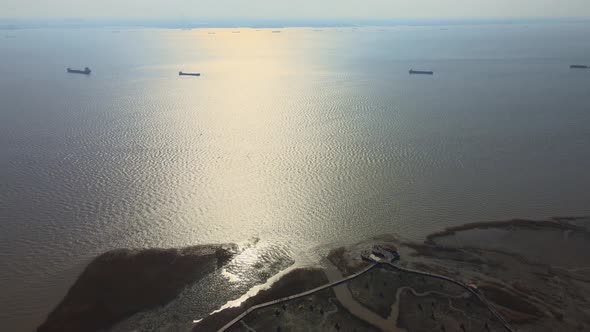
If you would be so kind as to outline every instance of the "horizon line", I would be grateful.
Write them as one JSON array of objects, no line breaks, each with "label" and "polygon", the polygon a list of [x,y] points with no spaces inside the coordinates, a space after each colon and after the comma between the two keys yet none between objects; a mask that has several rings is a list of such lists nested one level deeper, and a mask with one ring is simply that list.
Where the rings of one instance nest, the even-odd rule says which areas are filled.
[{"label": "horizon line", "polygon": [[220,28],[231,27],[235,28],[264,27],[273,28],[302,27],[349,27],[372,26],[398,26],[402,25],[419,26],[442,25],[474,25],[497,24],[515,24],[524,23],[528,24],[543,23],[581,23],[590,21],[590,16],[538,16],[458,17],[391,17],[387,18],[369,17],[338,17],[314,18],[310,17],[302,18],[258,18],[254,17],[242,18],[211,18],[203,17],[185,18],[125,17],[71,17],[24,17],[14,18],[0,17],[0,30],[13,29],[53,28],[142,27],[167,28]]}]

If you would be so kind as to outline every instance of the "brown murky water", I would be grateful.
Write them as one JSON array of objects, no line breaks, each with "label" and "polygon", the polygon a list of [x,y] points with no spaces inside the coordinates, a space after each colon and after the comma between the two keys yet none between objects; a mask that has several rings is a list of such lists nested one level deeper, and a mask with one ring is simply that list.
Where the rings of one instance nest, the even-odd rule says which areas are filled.
[{"label": "brown murky water", "polygon": [[[590,155],[587,148],[590,141],[590,72],[568,70],[571,63],[587,60],[590,43],[581,43],[590,33],[586,25],[537,26],[421,27],[342,29],[283,29],[281,33],[243,29],[239,35],[223,29],[189,31],[146,29],[113,31],[106,29],[0,31],[0,313],[0,325],[10,330],[32,330],[58,301],[89,259],[101,252],[118,247],[168,247],[202,243],[260,241],[256,262],[268,263],[288,256],[295,257],[323,243],[358,241],[373,235],[393,232],[416,239],[436,229],[472,221],[589,213]],[[94,71],[90,76],[65,74],[65,67],[88,67]],[[409,68],[435,70],[434,76],[408,76]],[[178,70],[202,72],[202,77],[177,77]]]}]

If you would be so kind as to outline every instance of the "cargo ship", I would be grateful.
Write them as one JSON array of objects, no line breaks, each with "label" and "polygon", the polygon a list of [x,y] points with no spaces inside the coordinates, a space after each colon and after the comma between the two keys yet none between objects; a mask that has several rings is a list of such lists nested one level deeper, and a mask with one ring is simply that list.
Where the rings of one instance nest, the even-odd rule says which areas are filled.
[{"label": "cargo ship", "polygon": [[75,69],[67,68],[67,72],[70,73],[83,74],[88,75],[92,72],[91,71],[88,67],[85,67],[84,70],[79,70]]},{"label": "cargo ship", "polygon": [[575,69],[589,69],[590,67],[586,65],[570,65],[570,68]]},{"label": "cargo ship", "polygon": [[180,71],[179,74],[179,76],[199,76],[202,74],[198,73],[189,73]]},{"label": "cargo ship", "polygon": [[435,73],[432,71],[423,71],[410,69],[409,73],[410,75],[415,74],[419,74],[432,75]]}]

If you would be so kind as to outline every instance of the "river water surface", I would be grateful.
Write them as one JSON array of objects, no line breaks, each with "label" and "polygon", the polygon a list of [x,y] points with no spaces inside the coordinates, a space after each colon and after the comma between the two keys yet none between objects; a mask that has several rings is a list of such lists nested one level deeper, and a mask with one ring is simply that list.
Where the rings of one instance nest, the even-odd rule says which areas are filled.
[{"label": "river water surface", "polygon": [[[590,70],[569,70],[570,63],[590,63],[589,26],[584,24],[544,25],[500,25],[373,28],[283,29],[278,34],[266,29],[201,29],[189,30],[131,29],[64,29],[0,30],[0,309],[0,326],[10,331],[31,331],[59,301],[86,263],[100,252],[119,247],[168,247],[221,242],[257,243],[265,261],[298,256],[324,244],[352,242],[383,233],[394,233],[417,240],[429,232],[471,221],[590,214]],[[65,67],[91,67],[91,76],[66,74]],[[434,76],[408,75],[410,69],[435,70]],[[202,72],[202,77],[178,77],[179,70]]]}]

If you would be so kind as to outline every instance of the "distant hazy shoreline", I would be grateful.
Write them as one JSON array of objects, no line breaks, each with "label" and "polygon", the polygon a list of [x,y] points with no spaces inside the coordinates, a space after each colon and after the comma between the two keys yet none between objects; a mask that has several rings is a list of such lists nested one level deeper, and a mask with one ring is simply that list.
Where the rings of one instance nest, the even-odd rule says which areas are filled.
[{"label": "distant hazy shoreline", "polygon": [[41,28],[109,28],[116,27],[185,29],[192,28],[265,28],[314,27],[356,27],[379,26],[385,27],[404,26],[438,26],[491,25],[522,24],[562,24],[585,23],[590,22],[590,17],[558,17],[554,18],[542,17],[523,17],[483,18],[400,18],[382,19],[352,18],[330,19],[221,19],[201,18],[167,19],[134,18],[130,19],[118,18],[36,18],[0,18],[0,30],[32,29]]}]

